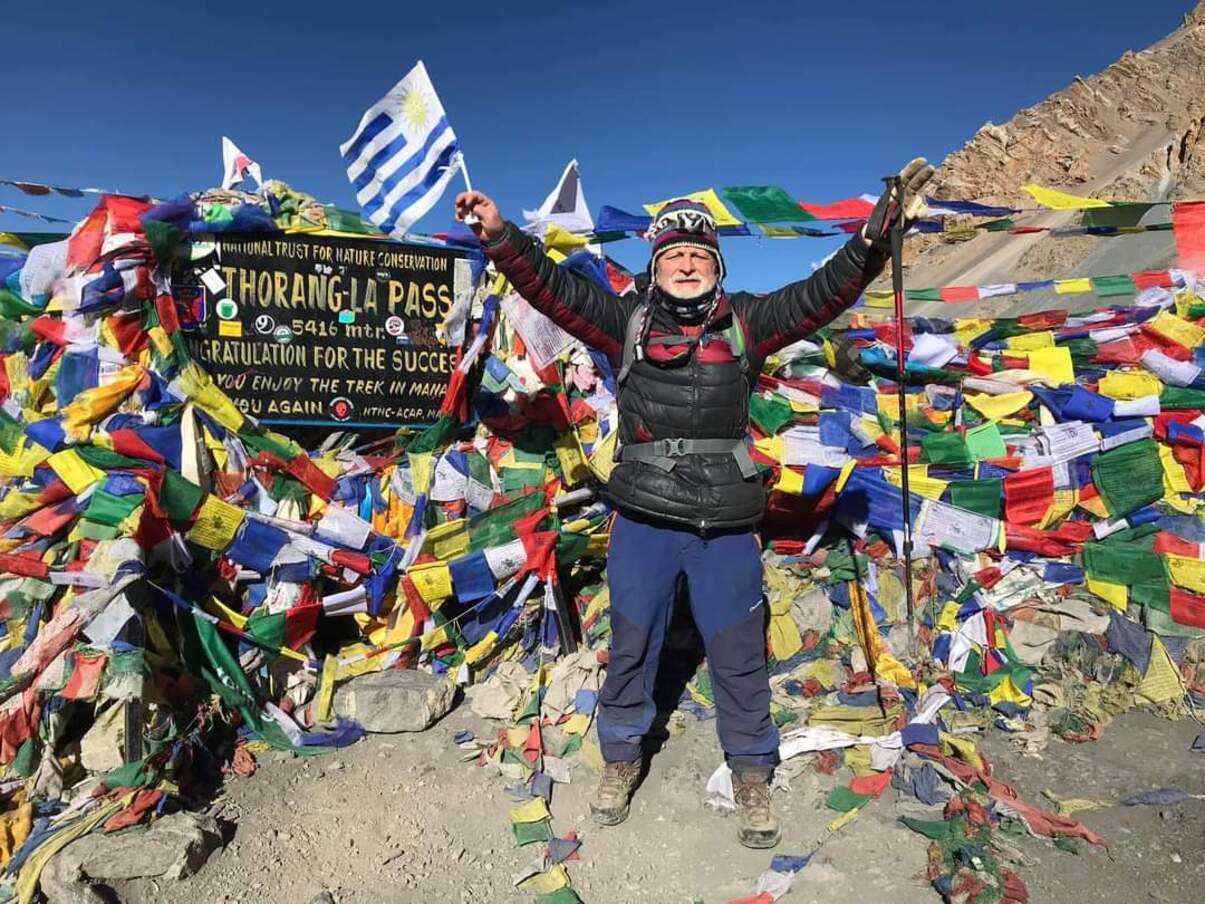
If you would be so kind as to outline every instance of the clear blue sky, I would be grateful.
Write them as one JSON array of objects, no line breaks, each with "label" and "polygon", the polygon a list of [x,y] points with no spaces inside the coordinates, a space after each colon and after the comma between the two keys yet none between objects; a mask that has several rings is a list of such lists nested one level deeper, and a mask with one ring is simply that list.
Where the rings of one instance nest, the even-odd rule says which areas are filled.
[{"label": "clear blue sky", "polygon": [[[336,147],[352,133],[362,112],[422,58],[460,138],[476,186],[491,193],[513,219],[543,199],[569,158],[579,158],[588,202],[636,211],[640,204],[707,186],[777,184],[804,200],[823,202],[879,189],[878,178],[919,153],[939,162],[989,119],[1000,123],[1081,75],[1101,70],[1128,49],[1141,49],[1171,31],[1195,0],[1012,0],[1006,3],[926,2],[646,2],[385,2],[135,3],[14,3],[4,12],[5,50],[0,57],[0,83],[7,89],[0,177],[168,196],[221,182],[220,136],[227,133],[265,172],[339,206],[355,206]],[[733,237],[725,242],[730,288],[768,289],[794,278],[836,246],[831,240],[770,241]],[[0,203],[79,219],[91,205],[86,201],[33,197],[0,186]],[[437,232],[451,221],[451,194],[416,229]],[[611,247],[629,267],[643,267],[647,251],[634,241]],[[0,229],[40,229],[34,222],[0,213]]]}]

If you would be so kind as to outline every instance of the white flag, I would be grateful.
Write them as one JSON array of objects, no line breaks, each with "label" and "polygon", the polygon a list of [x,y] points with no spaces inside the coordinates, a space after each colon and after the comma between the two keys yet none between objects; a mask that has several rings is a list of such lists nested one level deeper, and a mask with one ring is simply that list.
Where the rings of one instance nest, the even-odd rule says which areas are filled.
[{"label": "white flag", "polygon": [[577,160],[573,159],[568,163],[556,187],[537,211],[523,211],[528,231],[534,231],[541,236],[549,225],[556,225],[572,233],[582,234],[594,232],[594,224],[584,197]]},{"label": "white flag", "polygon": [[228,137],[222,136],[222,142],[223,164],[224,172],[222,183],[222,189],[229,189],[236,183],[241,181],[249,174],[255,181],[257,185],[262,185],[262,176],[259,164],[254,161],[240,150]]}]

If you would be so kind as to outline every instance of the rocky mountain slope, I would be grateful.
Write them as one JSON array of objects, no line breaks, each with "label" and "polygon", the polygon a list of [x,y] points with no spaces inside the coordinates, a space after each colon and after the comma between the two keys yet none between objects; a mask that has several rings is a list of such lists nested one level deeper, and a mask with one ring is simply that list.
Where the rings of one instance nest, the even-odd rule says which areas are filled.
[{"label": "rocky mountain slope", "polygon": [[[985,123],[963,147],[947,156],[938,170],[935,195],[1033,208],[1035,203],[1021,188],[1030,181],[1076,194],[1111,200],[1168,200],[1205,197],[1205,0],[1201,0],[1170,35],[1145,50],[1129,51],[1101,73],[1075,77],[1070,85],[1002,124]],[[1174,243],[1169,231],[1138,236],[1065,238],[982,233],[967,241],[948,243],[935,236],[909,243],[906,280],[913,287],[977,284],[1080,275],[1106,275],[1174,264]],[[977,304],[976,311],[988,315],[1014,314],[1054,306],[1054,296],[1036,293]],[[1075,225],[1078,212],[1051,212],[1026,216],[1026,222],[1051,226]],[[1083,310],[1101,304],[1094,296],[1059,296],[1057,306]],[[916,313],[950,316],[949,304],[916,305]],[[1154,208],[1144,222],[1167,222],[1171,211],[1163,206]]]}]

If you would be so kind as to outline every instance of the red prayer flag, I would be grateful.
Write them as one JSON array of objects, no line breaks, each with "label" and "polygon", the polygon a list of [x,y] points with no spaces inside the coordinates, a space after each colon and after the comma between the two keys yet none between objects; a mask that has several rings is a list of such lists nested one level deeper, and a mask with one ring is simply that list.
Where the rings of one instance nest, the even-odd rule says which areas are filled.
[{"label": "red prayer flag", "polygon": [[1181,268],[1200,272],[1205,270],[1205,200],[1174,203],[1172,211],[1172,224],[1178,255],[1178,263]]},{"label": "red prayer flag", "polygon": [[949,286],[940,289],[939,298],[945,302],[965,302],[978,300],[980,295],[978,286]]},{"label": "red prayer flag", "polygon": [[1157,287],[1172,288],[1174,284],[1170,270],[1160,270],[1140,271],[1132,274],[1133,281],[1139,291],[1149,288]]},{"label": "red prayer flag", "polygon": [[1033,525],[1042,520],[1054,500],[1054,481],[1052,468],[1048,466],[1010,474],[1004,481],[1005,511],[1005,520],[1012,524],[1025,525]]},{"label": "red prayer flag", "polygon": [[1205,629],[1205,596],[1194,594],[1172,585],[1169,589],[1171,618],[1177,623]]},{"label": "red prayer flag", "polygon": [[64,690],[58,695],[67,700],[90,700],[96,695],[107,658],[104,653],[87,654],[75,653],[73,657],[73,670]]},{"label": "red prayer flag", "polygon": [[852,198],[839,201],[826,205],[811,204],[804,202],[799,202],[799,207],[818,220],[838,220],[865,219],[869,217],[874,207],[873,203],[860,198]]}]

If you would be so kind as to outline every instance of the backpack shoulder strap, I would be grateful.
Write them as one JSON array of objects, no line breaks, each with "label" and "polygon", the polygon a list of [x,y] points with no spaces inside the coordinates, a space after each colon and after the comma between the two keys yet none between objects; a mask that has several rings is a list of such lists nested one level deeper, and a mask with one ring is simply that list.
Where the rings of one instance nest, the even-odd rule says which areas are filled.
[{"label": "backpack shoulder strap", "polygon": [[739,360],[742,375],[747,377],[751,367],[748,356],[747,341],[743,322],[735,309],[731,309],[730,315],[731,319],[730,325],[723,331],[732,353]]},{"label": "backpack shoulder strap", "polygon": [[647,303],[640,303],[633,310],[628,320],[625,333],[621,370],[616,378],[617,386],[622,387],[625,382],[633,364],[642,357],[641,339],[647,319],[648,307]]}]

